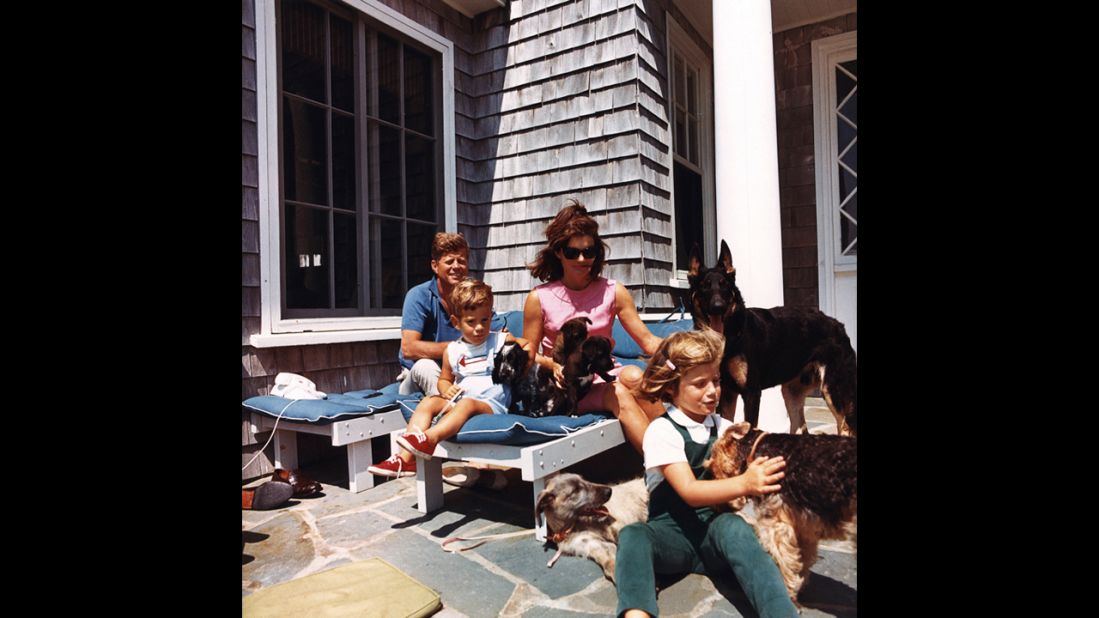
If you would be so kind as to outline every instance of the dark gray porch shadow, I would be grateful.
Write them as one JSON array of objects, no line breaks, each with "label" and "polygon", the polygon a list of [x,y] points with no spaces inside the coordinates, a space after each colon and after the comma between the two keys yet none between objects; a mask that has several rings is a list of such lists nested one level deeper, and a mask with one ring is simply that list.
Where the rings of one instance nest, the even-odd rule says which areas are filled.
[{"label": "dark gray porch shadow", "polygon": [[799,595],[799,601],[803,606],[832,614],[840,618],[854,618],[857,614],[857,590],[840,581],[814,571],[808,578]]}]

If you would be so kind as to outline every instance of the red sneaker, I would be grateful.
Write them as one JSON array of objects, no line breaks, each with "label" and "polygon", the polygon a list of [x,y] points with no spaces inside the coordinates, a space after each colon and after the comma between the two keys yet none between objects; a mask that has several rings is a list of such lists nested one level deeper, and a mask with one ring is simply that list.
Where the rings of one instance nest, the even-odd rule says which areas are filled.
[{"label": "red sneaker", "polygon": [[382,462],[373,465],[368,468],[368,472],[375,475],[394,478],[412,476],[416,474],[417,467],[415,459],[408,463],[403,462],[398,455],[395,454]]},{"label": "red sneaker", "polygon": [[402,447],[410,452],[415,456],[430,460],[436,447],[424,433],[417,431],[412,433],[406,433],[396,438],[397,443]]}]

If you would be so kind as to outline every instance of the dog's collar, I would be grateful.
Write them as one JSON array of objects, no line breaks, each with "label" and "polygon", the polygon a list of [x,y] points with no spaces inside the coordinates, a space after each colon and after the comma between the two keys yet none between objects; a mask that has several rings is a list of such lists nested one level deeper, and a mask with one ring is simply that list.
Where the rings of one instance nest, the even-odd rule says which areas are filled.
[{"label": "dog's collar", "polygon": [[762,438],[768,433],[761,431],[759,436],[755,440],[753,443],[746,460],[746,464],[750,465],[753,459],[754,454],[757,447]]},{"label": "dog's collar", "polygon": [[557,544],[558,544],[565,540],[572,531],[574,529],[571,527],[562,531],[556,532],[549,536],[549,540]]}]

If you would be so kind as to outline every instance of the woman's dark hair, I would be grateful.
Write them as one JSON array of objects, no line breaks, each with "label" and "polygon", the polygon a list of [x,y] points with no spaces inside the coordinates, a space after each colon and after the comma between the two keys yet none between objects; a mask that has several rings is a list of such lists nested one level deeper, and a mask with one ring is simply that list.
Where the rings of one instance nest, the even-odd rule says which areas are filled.
[{"label": "woman's dark hair", "polygon": [[599,236],[598,224],[588,213],[586,209],[578,200],[570,199],[545,229],[547,245],[538,252],[534,261],[528,266],[533,276],[544,282],[559,280],[563,275],[563,266],[555,252],[565,247],[571,237],[578,235],[592,236],[597,253],[590,272],[590,277],[593,281],[600,276],[605,261],[608,248]]}]

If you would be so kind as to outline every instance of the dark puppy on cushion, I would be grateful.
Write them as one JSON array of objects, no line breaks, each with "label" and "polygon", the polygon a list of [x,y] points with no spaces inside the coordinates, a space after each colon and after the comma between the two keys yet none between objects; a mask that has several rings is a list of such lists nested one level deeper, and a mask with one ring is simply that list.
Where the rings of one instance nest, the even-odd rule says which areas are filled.
[{"label": "dark puppy on cushion", "polygon": [[580,348],[579,361],[565,366],[564,372],[567,386],[576,386],[575,401],[578,402],[584,398],[590,390],[594,381],[594,374],[598,374],[606,382],[614,382],[616,377],[607,373],[614,368],[614,361],[611,353],[612,347],[610,340],[602,336],[591,336],[583,341]]},{"label": "dark puppy on cushion", "polygon": [[513,389],[513,397],[516,386],[521,383],[525,375],[529,356],[517,343],[508,343],[503,345],[494,360],[492,379],[494,383],[510,385]]},{"label": "dark puppy on cushion", "polygon": [[535,417],[554,415],[576,415],[577,403],[589,392],[593,382],[592,373],[597,373],[610,383],[615,378],[607,373],[614,367],[610,339],[599,336],[588,337],[587,325],[592,322],[586,317],[576,317],[564,323],[555,340],[552,357],[562,368],[564,387],[558,386],[552,372],[537,365],[516,389],[513,399],[517,402],[513,412]]},{"label": "dark puppy on cushion", "polygon": [[563,400],[558,406],[558,414],[576,414],[578,402],[586,396],[593,383],[592,372],[599,372],[605,381],[613,381],[614,377],[606,373],[614,367],[610,342],[607,338],[599,336],[588,337],[587,325],[592,323],[588,317],[577,317],[564,323],[555,342],[553,357],[556,362],[562,365],[562,371],[564,378]]}]

